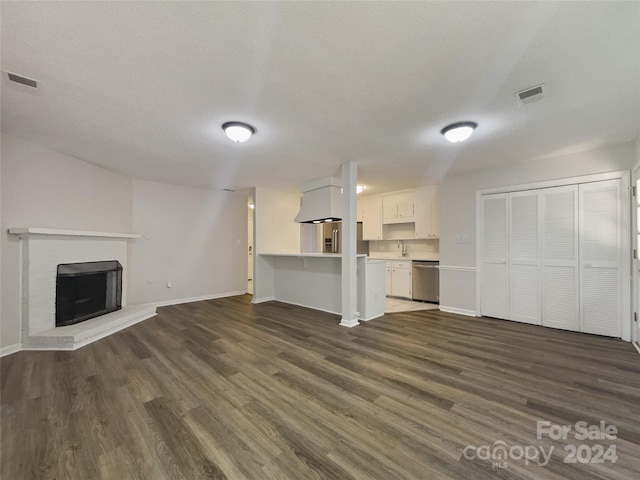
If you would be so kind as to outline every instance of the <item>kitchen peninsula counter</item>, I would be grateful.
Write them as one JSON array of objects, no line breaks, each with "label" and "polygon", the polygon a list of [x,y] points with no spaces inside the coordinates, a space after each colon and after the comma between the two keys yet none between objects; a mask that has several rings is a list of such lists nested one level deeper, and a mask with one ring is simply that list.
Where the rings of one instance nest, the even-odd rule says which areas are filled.
[{"label": "kitchen peninsula counter", "polygon": [[[341,282],[342,254],[296,253],[259,253],[256,258],[256,270],[254,290],[254,303],[276,300],[341,315],[341,297],[342,293]],[[366,254],[357,254],[358,311],[360,320],[370,320],[384,314],[386,273],[384,261],[367,261]]]}]

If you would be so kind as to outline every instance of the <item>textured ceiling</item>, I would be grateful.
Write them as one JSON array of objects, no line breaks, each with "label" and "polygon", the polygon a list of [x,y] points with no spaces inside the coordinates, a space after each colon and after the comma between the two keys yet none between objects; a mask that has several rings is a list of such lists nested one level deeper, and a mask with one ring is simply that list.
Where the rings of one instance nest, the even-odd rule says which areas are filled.
[{"label": "textured ceiling", "polygon": [[[37,79],[41,87],[35,95],[2,80],[2,131],[136,178],[216,188],[243,188],[253,186],[289,189],[316,178],[336,173],[344,160],[358,161],[361,182],[375,192],[435,183],[447,173],[524,161],[634,140],[640,128],[640,2],[93,2],[6,2],[1,3],[2,69]],[[461,120],[474,120],[480,126],[466,144],[451,145],[438,133],[444,125]],[[225,137],[219,125],[230,120],[250,122],[259,132],[246,144],[234,144]],[[519,107],[513,93],[544,82],[547,92],[543,101]]]}]

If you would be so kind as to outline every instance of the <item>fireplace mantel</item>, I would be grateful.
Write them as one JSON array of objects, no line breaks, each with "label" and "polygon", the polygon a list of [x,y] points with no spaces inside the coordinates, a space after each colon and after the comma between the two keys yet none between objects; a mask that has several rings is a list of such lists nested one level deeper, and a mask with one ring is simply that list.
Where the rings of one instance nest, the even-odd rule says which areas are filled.
[{"label": "fireplace mantel", "polygon": [[116,260],[127,272],[128,243],[142,236],[134,234],[122,233],[69,230],[35,227],[9,228],[8,233],[19,238],[22,250],[21,257],[21,317],[22,321],[21,338],[22,349],[38,349],[73,350],[157,314],[155,306],[141,305],[128,305],[126,300],[126,274],[122,279],[122,288],[121,309],[74,325],[56,327],[55,313],[57,268],[62,264],[66,264]]},{"label": "fireplace mantel", "polygon": [[141,238],[141,235],[137,234],[106,232],[84,231],[56,229],[36,227],[25,227],[23,228],[9,228],[8,233],[13,235],[24,236],[36,235],[41,236],[61,236],[84,237],[116,238],[121,239],[137,239]]}]

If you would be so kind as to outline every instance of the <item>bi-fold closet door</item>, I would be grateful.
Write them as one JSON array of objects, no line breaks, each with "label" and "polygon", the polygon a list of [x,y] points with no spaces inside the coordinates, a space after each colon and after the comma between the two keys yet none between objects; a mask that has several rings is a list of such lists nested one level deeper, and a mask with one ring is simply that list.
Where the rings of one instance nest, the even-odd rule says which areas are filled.
[{"label": "bi-fold closet door", "polygon": [[482,196],[481,221],[481,295],[482,315],[562,329],[620,337],[621,289],[620,273],[621,249],[620,180],[609,180],[597,182]]},{"label": "bi-fold closet door", "polygon": [[540,190],[541,208],[540,227],[541,225],[542,253],[541,289],[542,293],[542,325],[550,327],[580,332],[579,271],[579,230],[578,185],[570,185]]},{"label": "bi-fold closet door", "polygon": [[580,229],[580,273],[581,331],[594,334],[621,337],[620,318],[622,314],[621,294],[622,290],[622,233],[621,224],[622,220],[620,196],[620,180],[611,180],[580,185],[579,193],[580,215],[579,221]]}]

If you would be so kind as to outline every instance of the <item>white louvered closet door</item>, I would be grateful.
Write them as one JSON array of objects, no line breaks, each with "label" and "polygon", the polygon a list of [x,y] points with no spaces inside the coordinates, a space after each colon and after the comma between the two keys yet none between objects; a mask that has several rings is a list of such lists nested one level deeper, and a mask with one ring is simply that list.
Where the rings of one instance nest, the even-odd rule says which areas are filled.
[{"label": "white louvered closet door", "polygon": [[620,277],[621,265],[621,221],[620,180],[610,180],[579,185],[580,209],[580,246],[581,292],[582,309],[580,331],[595,334],[618,337],[620,336],[621,281]]},{"label": "white louvered closet door", "polygon": [[508,263],[508,213],[507,194],[482,195],[482,228],[481,303],[483,316],[505,319],[509,319],[509,286]]},{"label": "white louvered closet door", "polygon": [[580,322],[579,274],[578,255],[578,185],[571,185],[540,190],[542,220],[541,224],[542,250],[542,323],[545,326],[579,332]]},{"label": "white louvered closet door", "polygon": [[509,240],[509,269],[510,319],[514,321],[540,325],[541,321],[540,306],[540,258],[539,235],[539,194],[537,190],[509,193]]}]

